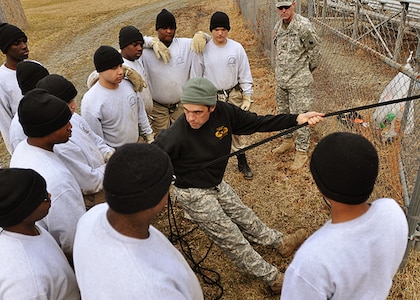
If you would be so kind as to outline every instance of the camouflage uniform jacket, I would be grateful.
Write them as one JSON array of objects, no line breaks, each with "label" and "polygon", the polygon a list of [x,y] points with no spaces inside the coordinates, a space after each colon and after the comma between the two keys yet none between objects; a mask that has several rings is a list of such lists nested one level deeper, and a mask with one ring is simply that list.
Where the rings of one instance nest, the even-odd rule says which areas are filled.
[{"label": "camouflage uniform jacket", "polygon": [[273,33],[274,44],[276,47],[276,76],[277,82],[280,87],[285,88],[308,86],[312,83],[313,79],[311,72],[318,66],[321,58],[321,41],[309,19],[295,13],[292,20],[286,29],[282,28],[283,20],[281,20],[275,25]]}]

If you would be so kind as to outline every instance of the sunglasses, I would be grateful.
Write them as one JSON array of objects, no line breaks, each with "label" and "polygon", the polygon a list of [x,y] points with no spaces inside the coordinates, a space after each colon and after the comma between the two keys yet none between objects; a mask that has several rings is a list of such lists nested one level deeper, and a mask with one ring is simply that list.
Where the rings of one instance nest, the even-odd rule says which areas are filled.
[{"label": "sunglasses", "polygon": [[284,9],[287,10],[292,6],[290,5],[288,6],[283,6],[277,7],[280,11]]}]

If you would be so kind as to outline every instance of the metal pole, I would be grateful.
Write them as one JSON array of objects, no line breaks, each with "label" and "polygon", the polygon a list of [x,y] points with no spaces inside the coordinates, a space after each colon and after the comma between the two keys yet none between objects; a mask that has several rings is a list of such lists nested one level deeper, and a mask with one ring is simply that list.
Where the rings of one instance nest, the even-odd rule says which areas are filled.
[{"label": "metal pole", "polygon": [[273,30],[276,23],[276,21],[275,17],[277,12],[276,10],[275,1],[277,0],[271,0],[271,14],[270,12],[271,18],[270,20],[271,24],[270,23],[271,28],[270,29],[272,33],[271,32],[270,39],[270,56],[271,64],[274,69],[275,66],[275,47],[273,41],[273,34],[274,34]]},{"label": "metal pole", "polygon": [[296,0],[296,12],[300,14],[301,14],[301,5],[302,7],[301,3],[301,0]]},{"label": "metal pole", "polygon": [[400,11],[397,12],[390,16],[386,19],[384,19],[381,23],[374,25],[370,18],[369,14],[365,11],[364,10],[364,14],[368,17],[369,17],[370,23],[371,23],[373,28],[370,30],[364,32],[364,34],[360,35],[357,39],[359,40],[363,38],[365,36],[369,34],[373,31],[374,31],[378,28],[384,24],[389,22],[390,21],[395,17],[400,14]]},{"label": "metal pole", "polygon": [[354,17],[353,28],[352,37],[353,39],[357,39],[358,33],[358,28],[360,12],[360,5],[359,0],[355,0],[355,10]]},{"label": "metal pole", "polygon": [[[402,125],[405,131],[408,128],[406,127],[408,123],[409,114],[414,113],[414,111],[412,111],[413,107],[413,105],[410,100],[405,103],[404,110],[402,120]],[[413,68],[415,72],[418,72],[420,68],[420,38],[418,37],[417,49],[416,52],[415,57],[413,60],[415,63]],[[411,79],[409,88],[409,92],[408,96],[412,95],[416,85],[416,82],[412,79]]]},{"label": "metal pole", "polygon": [[420,221],[420,168],[419,168],[416,181],[411,199],[409,208],[407,214],[409,229],[409,240],[404,257],[400,266],[400,269],[404,268],[409,254],[410,249],[415,246],[415,240],[411,238],[415,235],[417,227]]},{"label": "metal pole", "polygon": [[[371,25],[373,29],[377,36],[377,37],[380,41],[388,54],[390,58],[393,58],[392,54],[388,48],[385,42],[382,38],[380,33],[378,31],[376,27],[372,21],[368,14],[365,13],[365,15],[367,19]],[[396,61],[398,62],[397,59]]]},{"label": "metal pole", "polygon": [[394,59],[397,63],[400,60],[402,43],[403,43],[404,32],[407,15],[409,4],[410,3],[405,2],[401,2],[402,7],[400,22],[398,30],[398,33],[395,46],[394,53]]},{"label": "metal pole", "polygon": [[409,77],[413,79],[418,82],[420,82],[420,74],[408,68],[404,65],[398,63],[384,55],[361,43],[344,34],[332,27],[322,22],[317,19],[313,19],[312,22],[317,23],[329,29],[333,33],[340,37],[344,40],[349,41],[353,45],[359,48],[364,50],[368,53],[382,61],[396,70],[403,73]]},{"label": "metal pole", "polygon": [[309,19],[313,17],[314,11],[314,1],[312,0],[307,0],[308,10],[308,17]]}]

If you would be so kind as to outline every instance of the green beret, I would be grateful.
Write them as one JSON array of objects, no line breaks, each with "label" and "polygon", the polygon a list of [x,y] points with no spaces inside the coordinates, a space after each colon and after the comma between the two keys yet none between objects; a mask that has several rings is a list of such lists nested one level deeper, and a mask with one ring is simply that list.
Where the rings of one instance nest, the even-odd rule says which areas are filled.
[{"label": "green beret", "polygon": [[182,87],[181,103],[186,104],[192,104],[207,105],[211,106],[216,105],[217,97],[217,88],[208,79],[204,78],[192,78],[184,84],[183,89]]}]

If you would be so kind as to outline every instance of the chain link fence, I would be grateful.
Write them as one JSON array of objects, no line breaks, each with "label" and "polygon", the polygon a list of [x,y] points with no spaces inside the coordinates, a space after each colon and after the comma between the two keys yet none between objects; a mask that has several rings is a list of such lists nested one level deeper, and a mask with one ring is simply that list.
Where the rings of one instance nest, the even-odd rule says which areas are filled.
[{"label": "chain link fence", "polygon": [[[420,86],[419,75],[420,52],[419,41],[420,19],[420,4],[387,0],[337,0],[303,1],[297,0],[296,11],[311,19],[322,41],[322,63],[314,73],[314,110],[330,113],[418,95]],[[314,130],[319,138],[335,131],[348,131],[362,134],[374,144],[379,151],[381,168],[377,184],[372,197],[393,197],[406,209],[413,239],[417,240],[415,229],[418,225],[420,201],[417,175],[419,169],[420,131],[418,127],[420,123],[420,100],[409,101],[367,109],[357,109],[353,112],[330,117]],[[275,24],[280,18],[275,6],[275,0],[236,0],[247,23],[254,31],[264,53],[275,65],[275,51],[272,39],[272,30]]]}]

